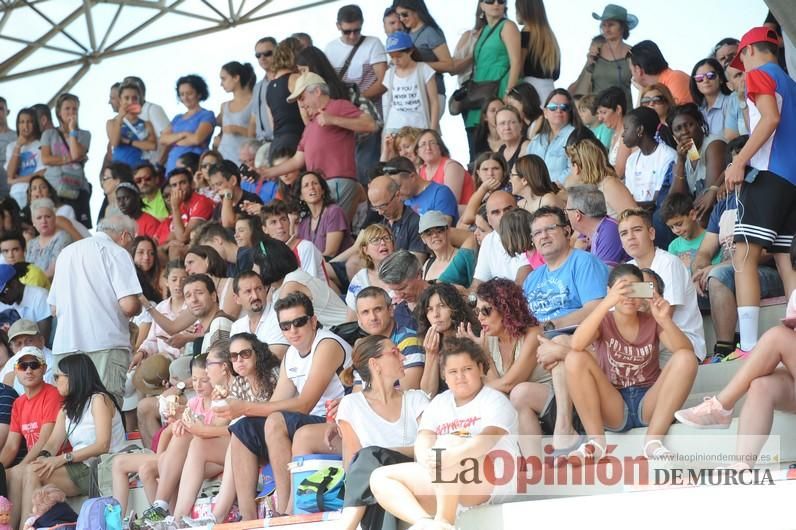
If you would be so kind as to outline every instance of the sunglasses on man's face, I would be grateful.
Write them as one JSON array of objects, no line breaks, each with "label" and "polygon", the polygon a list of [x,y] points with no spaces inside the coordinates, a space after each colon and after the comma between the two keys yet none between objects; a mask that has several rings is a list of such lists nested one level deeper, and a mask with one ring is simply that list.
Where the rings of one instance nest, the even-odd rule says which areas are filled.
[{"label": "sunglasses on man's face", "polygon": [[261,52],[256,52],[255,55],[256,59],[259,59],[263,57],[267,58],[273,56],[273,50],[267,50],[269,51]]},{"label": "sunglasses on man's face", "polygon": [[42,363],[38,361],[21,361],[16,364],[17,370],[22,371],[27,371],[28,369],[33,370],[37,370],[42,367]]},{"label": "sunglasses on man's face", "polygon": [[357,34],[361,33],[362,29],[361,27],[357,27],[359,28],[345,29],[341,29],[341,33],[345,35]]},{"label": "sunglasses on man's face", "polygon": [[279,327],[283,332],[287,331],[291,329],[291,327],[298,328],[304,327],[309,321],[311,317],[305,315],[289,321],[285,321],[279,322]]}]

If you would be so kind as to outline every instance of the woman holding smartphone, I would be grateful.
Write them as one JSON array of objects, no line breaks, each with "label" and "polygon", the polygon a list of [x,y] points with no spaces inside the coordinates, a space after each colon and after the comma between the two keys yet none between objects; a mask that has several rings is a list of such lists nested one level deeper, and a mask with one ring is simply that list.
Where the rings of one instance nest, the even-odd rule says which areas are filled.
[{"label": "woman holding smartphone", "polygon": [[[697,360],[690,341],[672,321],[669,303],[654,292],[649,302],[649,313],[642,310],[643,299],[634,297],[634,284],[645,279],[636,265],[620,264],[610,273],[608,294],[592,313],[579,325],[571,340],[572,351],[565,358],[566,378],[571,397],[589,439],[568,455],[568,461],[575,465],[598,462],[606,453],[605,430],[624,432],[637,427],[648,427],[642,454],[648,458],[660,458],[672,454],[662,442],[673,420],[674,413],[686,399],[696,376]],[[659,364],[659,350],[661,344],[674,353],[662,370]]]},{"label": "woman holding smartphone", "polygon": [[113,149],[112,156],[112,162],[122,162],[133,168],[145,162],[144,151],[151,151],[157,148],[157,137],[151,123],[140,117],[142,96],[139,85],[129,81],[122,84],[119,89],[120,107],[118,114],[106,122],[106,129],[110,143]]}]

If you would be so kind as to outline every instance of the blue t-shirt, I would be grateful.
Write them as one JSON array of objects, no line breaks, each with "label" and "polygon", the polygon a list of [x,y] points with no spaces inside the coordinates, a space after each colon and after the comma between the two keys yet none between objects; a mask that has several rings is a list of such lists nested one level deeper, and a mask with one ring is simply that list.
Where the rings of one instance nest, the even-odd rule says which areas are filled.
[{"label": "blue t-shirt", "polygon": [[[115,162],[121,162],[126,164],[133,169],[144,161],[142,157],[143,153],[141,149],[125,143],[121,143],[113,148],[112,159]],[[120,135],[123,140],[139,141],[147,139],[146,121],[139,119],[134,122],[123,120],[120,130]]]},{"label": "blue t-shirt", "polygon": [[265,205],[266,204],[270,203],[275,197],[278,187],[278,180],[268,180],[263,183],[258,194],[256,190],[257,186],[257,182],[243,181],[241,183],[241,188],[245,191],[257,194]]},{"label": "blue t-shirt", "polygon": [[455,225],[458,219],[458,206],[456,198],[452,191],[447,186],[439,184],[435,182],[430,182],[428,186],[418,195],[405,201],[405,204],[414,210],[418,215],[422,216],[425,212],[435,210],[439,211],[453,218],[453,225]]},{"label": "blue t-shirt", "polygon": [[523,287],[531,311],[539,321],[547,321],[564,316],[583,307],[587,302],[605,297],[609,272],[607,266],[591,254],[574,248],[565,262],[557,270],[550,270],[546,264],[536,269],[526,278]]},{"label": "blue t-shirt", "polygon": [[[183,118],[183,114],[179,114],[172,119],[171,124],[171,133],[186,132],[193,133],[197,131],[201,123],[206,122],[215,127],[216,122],[214,112],[201,108],[196,113],[187,118]],[[191,146],[182,146],[174,145],[170,151],[166,165],[166,172],[170,171],[176,167],[176,162],[179,157],[188,152],[193,152],[200,156],[208,147],[212,134],[209,134],[201,145]]]}]

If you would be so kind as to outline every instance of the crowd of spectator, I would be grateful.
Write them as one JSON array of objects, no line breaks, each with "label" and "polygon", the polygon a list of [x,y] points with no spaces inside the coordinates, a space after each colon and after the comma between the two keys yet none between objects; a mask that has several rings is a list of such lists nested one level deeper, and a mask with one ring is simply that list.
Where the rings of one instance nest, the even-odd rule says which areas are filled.
[{"label": "crowd of spectator", "polygon": [[[209,84],[197,74],[181,76],[174,87],[184,110],[169,120],[139,77],[125,77],[109,89],[113,116],[106,122],[107,150],[98,183],[105,198],[92,235],[91,178],[85,170],[88,148],[99,132],[80,128],[78,95],[59,94],[53,110],[41,104],[20,109],[11,129],[7,101],[0,96],[0,253],[0,461],[6,472],[0,491],[13,501],[12,526],[31,516],[33,493],[49,484],[71,497],[112,493],[127,513],[131,475],[137,474],[151,507],[126,521],[132,529],[154,524],[195,525],[191,511],[206,479],[221,479],[206,522],[256,519],[259,469],[269,463],[275,484],[273,517],[292,512],[289,463],[295,455],[341,454],[347,478],[342,527],[383,528],[401,519],[419,528],[451,529],[460,507],[509,501],[511,485],[469,492],[441,488],[428,474],[499,448],[519,457],[542,456],[541,434],[569,466],[596,463],[606,454],[605,431],[647,430],[639,453],[650,459],[671,456],[664,439],[674,419],[694,427],[730,425],[732,406],[748,392],[739,434],[768,434],[774,409],[793,411],[796,322],[796,82],[785,72],[781,29],[772,16],[739,39],[725,38],[688,73],[671,69],[655,41],[627,43],[639,19],[613,3],[593,15],[600,25],[578,78],[565,90],[559,83],[561,51],[541,0],[516,0],[517,22],[508,19],[506,0],[478,1],[475,23],[452,50],[424,0],[396,0],[383,14],[385,36],[364,36],[362,9],[346,4],[336,14],[340,36],[320,50],[305,33],[253,43],[259,74],[249,63],[229,62],[220,68],[221,87],[231,96],[216,113],[203,107]],[[726,388],[697,407],[682,409],[701,365],[747,359]],[[439,127],[443,113],[461,114],[470,159],[454,160]],[[761,298],[789,297],[784,323],[759,333]],[[125,432],[139,432],[145,452],[125,452]],[[446,95],[444,75],[458,75],[460,89]],[[706,343],[705,325],[713,325],[715,343]],[[739,442],[739,452],[758,453],[748,442]]]}]

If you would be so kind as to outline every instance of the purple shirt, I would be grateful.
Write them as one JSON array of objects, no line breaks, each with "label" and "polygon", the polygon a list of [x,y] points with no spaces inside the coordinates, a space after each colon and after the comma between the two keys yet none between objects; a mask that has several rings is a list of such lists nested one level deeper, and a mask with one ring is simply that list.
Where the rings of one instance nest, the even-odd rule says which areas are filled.
[{"label": "purple shirt", "polygon": [[333,232],[339,231],[344,232],[343,241],[337,253],[343,252],[353,244],[350,228],[344,212],[337,204],[332,204],[325,207],[322,212],[317,226],[315,230],[311,230],[311,216],[308,215],[301,220],[297,230],[299,238],[307,240],[313,243],[322,253],[325,252],[327,234]]},{"label": "purple shirt", "polygon": [[613,266],[619,263],[623,263],[629,260],[629,256],[624,251],[618,232],[618,228],[617,221],[611,218],[606,216],[600,222],[596,230],[591,239],[590,253],[602,261],[607,265]]}]

